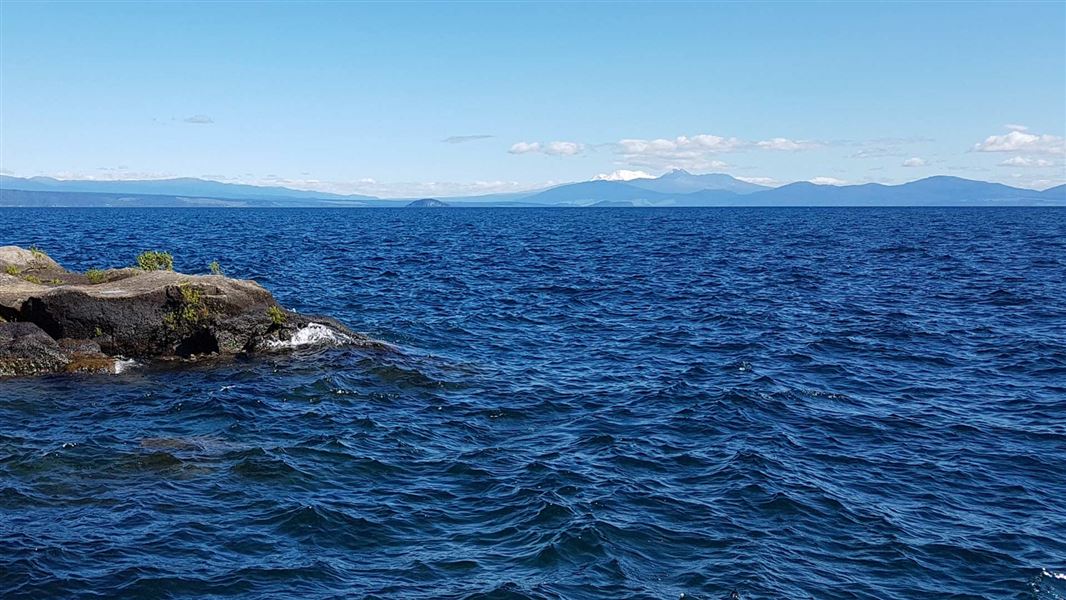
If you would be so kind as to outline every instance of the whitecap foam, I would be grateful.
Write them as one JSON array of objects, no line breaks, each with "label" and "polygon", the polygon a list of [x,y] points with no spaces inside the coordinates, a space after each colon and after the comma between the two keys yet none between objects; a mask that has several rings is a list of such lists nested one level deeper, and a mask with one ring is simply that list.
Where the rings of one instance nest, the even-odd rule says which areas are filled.
[{"label": "whitecap foam", "polygon": [[120,374],[130,369],[140,366],[140,363],[133,359],[117,358],[114,363],[114,374]]},{"label": "whitecap foam", "polygon": [[294,332],[289,340],[271,340],[267,342],[267,346],[272,349],[279,349],[315,345],[338,345],[350,343],[354,340],[349,336],[323,324],[312,322]]}]

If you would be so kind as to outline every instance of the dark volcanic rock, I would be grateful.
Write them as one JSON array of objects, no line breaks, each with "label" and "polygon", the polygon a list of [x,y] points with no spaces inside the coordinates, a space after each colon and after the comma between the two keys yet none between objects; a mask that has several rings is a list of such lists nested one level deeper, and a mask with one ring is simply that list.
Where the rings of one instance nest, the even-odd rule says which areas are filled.
[{"label": "dark volcanic rock", "polygon": [[[19,323],[8,323],[6,338],[0,338],[0,350],[8,367],[0,368],[0,375],[77,370],[101,370],[110,355],[137,358],[178,358],[284,350],[303,345],[350,343],[380,345],[354,333],[333,319],[301,315],[280,309],[271,294],[255,282],[214,275],[196,276],[167,271],[143,271],[132,269],[109,271],[100,283],[90,284],[81,275],[68,273],[53,262],[37,264],[51,273],[68,276],[54,278],[55,285],[41,284],[37,278],[0,274],[0,318]],[[39,261],[40,255],[5,247],[0,254],[20,261],[23,269],[32,257]]]},{"label": "dark volcanic rock", "polygon": [[56,341],[35,324],[27,322],[0,322],[0,377],[26,375],[36,375],[61,372],[112,373],[117,371],[117,363],[115,359],[102,353],[99,346],[92,341],[67,339]]},{"label": "dark volcanic rock", "polygon": [[62,350],[57,342],[33,323],[16,322],[0,323],[0,376],[6,376],[51,373],[61,371],[69,361],[69,356]]},{"label": "dark volcanic rock", "polygon": [[218,344],[209,334],[212,326],[242,314],[258,312],[268,321],[266,310],[276,304],[269,292],[253,282],[230,279],[220,276],[193,276],[167,271],[153,271],[132,277],[96,285],[75,285],[59,287],[28,298],[22,303],[17,319],[36,323],[54,338],[94,339],[106,353],[140,357],[175,355],[182,356],[219,352]]}]

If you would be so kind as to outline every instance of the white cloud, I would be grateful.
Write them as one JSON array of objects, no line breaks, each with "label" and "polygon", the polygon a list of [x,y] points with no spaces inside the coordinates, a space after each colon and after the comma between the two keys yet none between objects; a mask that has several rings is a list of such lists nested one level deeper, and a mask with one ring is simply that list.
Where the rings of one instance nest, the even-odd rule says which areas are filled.
[{"label": "white cloud", "polygon": [[820,176],[807,180],[811,183],[818,185],[828,185],[837,186],[846,185],[847,181],[840,179],[832,177]]},{"label": "white cloud", "polygon": [[1050,135],[1031,134],[1020,130],[1011,130],[1007,134],[989,136],[984,141],[974,145],[973,150],[983,152],[1017,152],[1027,154],[1046,154],[1059,155],[1066,154],[1066,141],[1061,137]]},{"label": "white cloud", "polygon": [[196,124],[210,124],[214,123],[213,119],[210,116],[202,114],[198,114],[187,117],[183,120],[185,123]]},{"label": "white cloud", "polygon": [[1017,124],[1005,124],[1004,127],[1011,131],[1021,131],[1023,132],[1028,130],[1028,126]]},{"label": "white cloud", "polygon": [[494,137],[493,135],[483,134],[479,134],[475,135],[467,135],[451,136],[440,140],[445,143],[457,144],[486,139]]},{"label": "white cloud", "polygon": [[912,156],[915,151],[907,147],[919,144],[925,144],[933,141],[933,139],[917,136],[909,137],[885,137],[866,140],[842,140],[830,142],[825,145],[844,146],[850,146],[858,149],[849,158],[875,158],[898,157],[902,159]]},{"label": "white cloud", "polygon": [[1013,167],[1049,167],[1054,166],[1055,163],[1045,159],[1016,156],[1000,162],[998,166]]},{"label": "white cloud", "polygon": [[671,140],[662,138],[649,140],[639,139],[623,139],[618,142],[619,151],[624,155],[645,156],[652,156],[666,158],[690,158],[707,153],[719,153],[735,151],[743,147],[746,143],[735,137],[727,138],[713,135],[702,134],[691,137],[679,136]]},{"label": "white cloud", "polygon": [[780,182],[773,178],[769,177],[756,177],[734,176],[737,179],[749,183],[771,187],[776,187],[780,185]]},{"label": "white cloud", "polygon": [[[706,134],[689,136],[684,135],[671,138],[626,138],[612,144],[601,144],[612,148],[621,156],[620,163],[630,167],[640,167],[657,170],[678,168],[692,170],[724,169],[730,166],[717,157],[724,154],[756,150],[796,152],[824,147],[827,143],[810,140],[799,140],[777,137],[759,141],[749,141],[737,137]],[[558,141],[551,142],[520,141],[513,144],[507,152],[514,154],[530,154],[537,153],[556,156],[573,156],[583,154],[588,148],[585,143]]]},{"label": "white cloud", "polygon": [[517,142],[511,146],[508,152],[512,154],[522,154],[540,152],[541,148],[541,144],[538,142],[526,142]]},{"label": "white cloud", "polygon": [[895,157],[906,156],[898,148],[878,147],[874,147],[864,148],[850,155],[850,158],[876,158]]},{"label": "white cloud", "polygon": [[584,144],[575,142],[559,141],[554,141],[545,143],[539,142],[522,142],[513,143],[508,153],[516,154],[542,153],[547,155],[560,156],[572,156],[580,154],[585,150]]},{"label": "white cloud", "polygon": [[547,144],[543,151],[547,154],[552,155],[571,156],[579,154],[584,150],[584,146],[585,145],[573,142],[554,141]]},{"label": "white cloud", "polygon": [[601,173],[592,178],[593,181],[628,181],[636,179],[649,179],[655,177],[645,171],[620,169],[609,173]]},{"label": "white cloud", "polygon": [[623,139],[614,144],[615,151],[621,155],[624,163],[631,166],[658,169],[680,168],[692,170],[726,169],[729,165],[716,157],[724,154],[756,150],[781,151],[800,151],[822,147],[824,143],[807,140],[796,140],[780,137],[759,141],[750,141],[739,138],[707,134],[671,138],[640,139],[634,138]]},{"label": "white cloud", "polygon": [[1061,178],[1057,179],[1039,179],[1031,181],[1029,184],[1033,189],[1043,190],[1066,183],[1066,180]]},{"label": "white cloud", "polygon": [[926,161],[919,157],[913,157],[907,159],[903,161],[901,166],[906,167],[922,167],[926,166]]},{"label": "white cloud", "polygon": [[811,149],[821,147],[822,143],[806,140],[794,140],[779,137],[756,142],[756,146],[761,149],[783,151],[797,151]]}]

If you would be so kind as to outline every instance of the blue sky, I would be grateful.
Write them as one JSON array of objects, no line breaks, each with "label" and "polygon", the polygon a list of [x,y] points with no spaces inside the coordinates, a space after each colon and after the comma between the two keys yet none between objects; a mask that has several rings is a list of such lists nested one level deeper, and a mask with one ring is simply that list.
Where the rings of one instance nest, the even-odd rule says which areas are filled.
[{"label": "blue sky", "polygon": [[446,195],[517,190],[629,170],[657,175],[670,168],[722,172],[760,182],[903,182],[939,173],[1041,188],[1066,181],[1066,3],[647,3],[434,3],[19,3],[6,0],[0,4],[0,168],[5,174],[105,178],[186,176],[380,195]]}]

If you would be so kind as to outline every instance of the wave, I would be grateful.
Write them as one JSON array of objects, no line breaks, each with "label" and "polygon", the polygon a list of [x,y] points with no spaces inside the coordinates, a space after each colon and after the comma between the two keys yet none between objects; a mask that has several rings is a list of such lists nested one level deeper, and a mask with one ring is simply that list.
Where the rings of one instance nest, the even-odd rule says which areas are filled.
[{"label": "wave", "polygon": [[136,360],[119,357],[115,359],[114,368],[114,374],[120,374],[143,365]]},{"label": "wave", "polygon": [[271,349],[282,349],[324,345],[336,346],[349,344],[355,342],[352,337],[326,325],[312,322],[299,329],[287,340],[271,340],[267,342],[267,347]]}]

